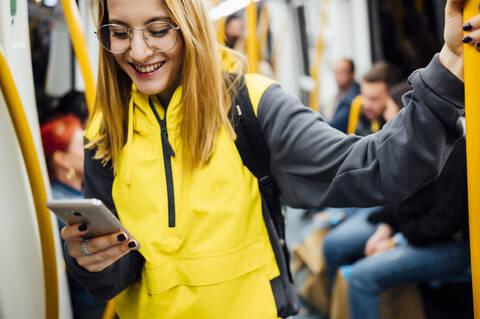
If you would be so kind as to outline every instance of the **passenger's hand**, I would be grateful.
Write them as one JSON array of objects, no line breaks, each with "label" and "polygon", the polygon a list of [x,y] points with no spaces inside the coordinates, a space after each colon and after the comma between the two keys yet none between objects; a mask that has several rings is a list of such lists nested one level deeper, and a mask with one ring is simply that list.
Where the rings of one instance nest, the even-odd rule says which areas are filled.
[{"label": "passenger's hand", "polygon": [[137,244],[134,240],[129,240],[127,234],[121,232],[108,235],[91,238],[86,242],[85,249],[82,250],[82,243],[84,238],[80,237],[86,233],[86,224],[78,224],[64,227],[61,232],[61,237],[66,241],[69,246],[69,253],[77,262],[82,267],[91,272],[99,272],[105,269],[114,263],[119,259],[136,248]]},{"label": "passenger's hand", "polygon": [[376,245],[383,240],[386,239],[390,238],[393,232],[392,228],[389,225],[385,224],[380,224],[377,228],[376,232],[369,238],[365,246],[364,253],[367,256],[374,254]]},{"label": "passenger's hand", "polygon": [[[475,45],[480,42],[480,14],[470,20],[463,23],[463,9],[465,4],[465,0],[448,0],[447,3],[445,13],[445,29],[444,34],[445,44],[440,54],[440,62],[446,66],[450,71],[463,81],[464,77],[464,72],[463,55],[464,55],[463,42]],[[469,32],[464,38],[463,33],[463,27]]]},{"label": "passenger's hand", "polygon": [[396,245],[393,239],[391,238],[386,238],[377,243],[372,254],[370,255],[373,255],[381,253],[389,250],[395,248]]},{"label": "passenger's hand", "polygon": [[385,106],[385,110],[383,113],[383,117],[386,123],[387,122],[388,122],[396,116],[400,110],[399,107],[390,96],[387,99]]}]

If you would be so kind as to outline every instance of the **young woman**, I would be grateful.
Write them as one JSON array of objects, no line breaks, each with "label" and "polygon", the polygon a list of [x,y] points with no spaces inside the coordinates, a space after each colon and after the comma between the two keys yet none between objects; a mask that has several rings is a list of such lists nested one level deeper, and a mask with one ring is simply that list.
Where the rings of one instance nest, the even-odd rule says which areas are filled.
[{"label": "young woman", "polygon": [[[243,164],[234,143],[235,134],[228,117],[234,91],[226,83],[233,75],[221,70],[221,51],[204,0],[95,0],[94,7],[98,14],[98,36],[103,48],[100,59],[96,111],[85,135],[88,140],[85,155],[85,196],[100,198],[114,211],[136,240],[119,233],[83,241],[81,236],[89,225],[74,225],[63,229],[62,237],[67,241],[65,256],[68,270],[98,299],[116,298],[116,309],[120,318],[276,318],[284,301],[277,288],[279,271],[262,215],[263,211],[257,180]],[[437,175],[456,141],[463,133],[456,121],[463,112],[463,68],[461,0],[448,0],[446,46],[426,69],[414,73],[410,80],[414,89],[406,98],[407,106],[381,132],[365,138],[346,135],[328,126],[320,116],[283,91],[276,83],[256,75],[245,75],[245,82],[265,140],[271,152],[271,172],[279,187],[284,203],[298,207],[376,205],[401,201]],[[480,17],[473,20],[470,42],[479,41]]]}]

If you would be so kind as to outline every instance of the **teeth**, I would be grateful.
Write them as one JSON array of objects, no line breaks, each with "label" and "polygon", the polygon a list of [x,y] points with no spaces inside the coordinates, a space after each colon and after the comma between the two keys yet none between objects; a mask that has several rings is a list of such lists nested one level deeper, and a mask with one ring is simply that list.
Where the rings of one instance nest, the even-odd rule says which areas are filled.
[{"label": "teeth", "polygon": [[147,67],[143,67],[141,66],[135,65],[136,70],[142,73],[149,73],[154,71],[158,69],[164,63],[158,63]]}]

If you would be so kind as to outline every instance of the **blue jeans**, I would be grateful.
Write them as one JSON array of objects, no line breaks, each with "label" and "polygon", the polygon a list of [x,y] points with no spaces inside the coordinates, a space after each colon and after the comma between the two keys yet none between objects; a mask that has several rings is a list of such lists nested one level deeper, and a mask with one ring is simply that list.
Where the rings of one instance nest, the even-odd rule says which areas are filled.
[{"label": "blue jeans", "polygon": [[330,288],[332,288],[337,271],[342,265],[349,265],[353,263],[364,256],[363,251],[368,238],[375,232],[377,226],[368,222],[367,217],[374,211],[380,209],[377,207],[375,208],[357,208],[348,212],[346,220],[333,229],[325,236],[323,246],[323,252],[326,264],[326,270]]},{"label": "blue jeans", "polygon": [[[361,210],[332,231],[332,236],[327,235],[324,244],[324,252],[327,264],[327,271],[329,267],[328,252],[332,256],[332,250],[336,250],[333,261],[337,263],[334,267],[340,267],[339,263],[345,260],[345,264],[353,263],[348,283],[350,319],[379,319],[379,294],[384,291],[400,285],[429,281],[440,278],[464,273],[469,264],[469,246],[467,242],[441,242],[422,247],[417,247],[407,244],[398,246],[391,250],[368,257],[363,256],[363,250],[366,242],[376,229],[376,225],[372,225],[366,219],[369,213]],[[356,256],[357,261],[353,260]]]}]

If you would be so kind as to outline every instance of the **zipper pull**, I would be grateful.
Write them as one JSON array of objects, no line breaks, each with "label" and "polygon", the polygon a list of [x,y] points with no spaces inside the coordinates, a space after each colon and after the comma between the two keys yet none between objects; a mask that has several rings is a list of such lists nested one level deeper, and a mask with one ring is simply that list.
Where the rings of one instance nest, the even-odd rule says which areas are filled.
[{"label": "zipper pull", "polygon": [[171,145],[168,138],[168,133],[164,121],[161,121],[161,129],[162,143],[164,143],[166,145],[168,156],[173,157],[175,157],[175,153],[172,146]]},{"label": "zipper pull", "polygon": [[168,140],[168,137],[166,140],[167,150],[169,154],[167,154],[171,157],[175,157],[175,155],[176,155],[174,150],[173,149],[173,148]]}]

